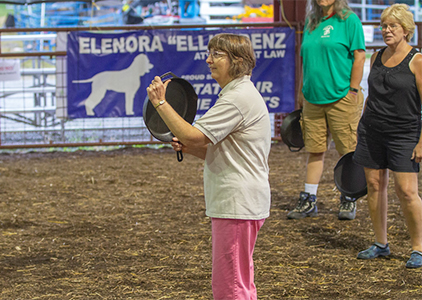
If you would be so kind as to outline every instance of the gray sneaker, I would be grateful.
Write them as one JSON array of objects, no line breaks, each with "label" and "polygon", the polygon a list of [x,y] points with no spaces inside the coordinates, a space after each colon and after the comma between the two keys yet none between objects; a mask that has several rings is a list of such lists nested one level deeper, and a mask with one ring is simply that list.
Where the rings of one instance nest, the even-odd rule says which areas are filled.
[{"label": "gray sneaker", "polygon": [[356,198],[352,198],[347,196],[341,195],[340,200],[340,206],[338,218],[340,220],[351,220],[355,219],[356,215]]},{"label": "gray sneaker", "polygon": [[412,251],[410,259],[407,261],[406,266],[408,268],[418,268],[422,267],[422,253],[414,250],[415,251]]},{"label": "gray sneaker", "polygon": [[373,244],[372,246],[365,250],[360,252],[359,253],[357,257],[359,259],[373,259],[377,257],[386,256],[388,256],[390,253],[389,243],[383,248],[382,249],[379,245]]},{"label": "gray sneaker", "polygon": [[313,217],[317,216],[317,212],[318,212],[316,204],[316,196],[305,192],[301,192],[297,206],[291,211],[287,214],[288,219],[301,219],[307,217]]}]

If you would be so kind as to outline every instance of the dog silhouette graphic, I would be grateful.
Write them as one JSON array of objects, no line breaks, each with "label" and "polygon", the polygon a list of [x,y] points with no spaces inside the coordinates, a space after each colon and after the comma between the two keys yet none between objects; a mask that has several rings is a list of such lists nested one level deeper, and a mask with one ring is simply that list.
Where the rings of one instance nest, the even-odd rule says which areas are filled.
[{"label": "dog silhouette graphic", "polygon": [[134,99],[136,93],[140,87],[141,83],[140,77],[150,72],[150,70],[154,67],[150,62],[148,58],[145,54],[140,54],[135,57],[131,65],[125,69],[114,71],[105,71],[95,74],[92,78],[81,80],[73,80],[72,83],[91,83],[91,93],[84,101],[82,105],[85,105],[86,112],[88,116],[95,116],[94,108],[105,98],[107,91],[112,91],[125,94],[125,109],[126,115],[133,115],[134,113],[133,109]]}]

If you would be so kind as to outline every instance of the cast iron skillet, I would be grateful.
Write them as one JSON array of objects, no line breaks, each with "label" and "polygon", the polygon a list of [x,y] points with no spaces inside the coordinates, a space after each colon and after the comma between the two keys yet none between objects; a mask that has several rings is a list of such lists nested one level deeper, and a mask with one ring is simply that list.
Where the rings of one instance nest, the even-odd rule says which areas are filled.
[{"label": "cast iron skillet", "polygon": [[302,135],[302,129],[301,131],[300,121],[302,109],[299,109],[292,112],[284,119],[280,128],[280,131],[283,142],[288,146],[290,151],[294,152],[298,152],[304,147],[304,143]]},{"label": "cast iron skillet", "polygon": [[350,152],[342,156],[337,163],[334,169],[334,180],[337,187],[339,191],[345,195],[356,199],[361,197],[367,194],[367,185],[364,170],[364,168],[353,161],[353,156],[354,152]]},{"label": "cast iron skillet", "polygon": [[[165,82],[169,79],[171,80],[167,87],[165,96],[166,100],[181,117],[190,124],[192,124],[196,115],[197,109],[197,103],[198,97],[194,89],[190,83],[184,79],[178,77],[171,72],[168,72],[159,77]],[[145,125],[152,135],[157,139],[164,142],[171,142],[174,136],[160,116],[157,111],[149,100],[148,95],[144,102],[143,111],[143,117]],[[183,159],[182,151],[177,151],[177,158],[180,163]],[[172,76],[166,80],[163,79],[169,76]]]}]

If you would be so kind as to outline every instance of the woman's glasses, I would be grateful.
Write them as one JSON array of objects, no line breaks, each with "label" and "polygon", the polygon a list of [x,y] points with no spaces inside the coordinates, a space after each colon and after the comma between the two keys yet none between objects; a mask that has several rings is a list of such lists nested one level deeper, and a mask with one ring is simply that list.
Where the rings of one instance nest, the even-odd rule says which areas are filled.
[{"label": "woman's glasses", "polygon": [[227,55],[227,53],[220,51],[210,50],[212,51],[208,50],[207,51],[207,56],[211,56],[213,59],[217,59],[222,58],[222,57]]},{"label": "woman's glasses", "polygon": [[380,24],[382,25],[378,28],[382,31],[387,31],[388,28],[391,32],[393,32],[399,28],[401,26],[398,24],[394,23],[392,24]]}]

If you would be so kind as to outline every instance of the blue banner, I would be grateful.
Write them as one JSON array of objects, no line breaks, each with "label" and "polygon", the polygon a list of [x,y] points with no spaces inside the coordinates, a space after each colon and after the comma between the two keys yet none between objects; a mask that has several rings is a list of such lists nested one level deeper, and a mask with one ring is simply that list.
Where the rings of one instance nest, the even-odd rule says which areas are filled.
[{"label": "blue banner", "polygon": [[68,117],[72,119],[92,117],[121,117],[142,116],[143,103],[147,96],[146,89],[155,76],[170,72],[189,81],[198,95],[198,114],[204,114],[217,100],[220,89],[216,81],[212,79],[206,60],[206,51],[209,40],[218,33],[225,32],[247,35],[251,39],[257,60],[257,64],[252,75],[252,80],[266,101],[269,112],[278,113],[293,111],[295,98],[295,30],[288,28],[263,28],[265,29],[189,30],[155,30],[112,33],[70,32],[67,44],[67,65]]}]

